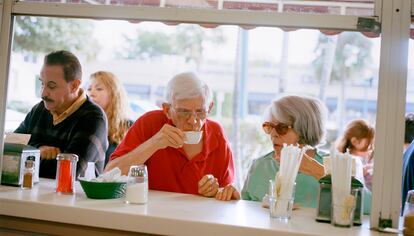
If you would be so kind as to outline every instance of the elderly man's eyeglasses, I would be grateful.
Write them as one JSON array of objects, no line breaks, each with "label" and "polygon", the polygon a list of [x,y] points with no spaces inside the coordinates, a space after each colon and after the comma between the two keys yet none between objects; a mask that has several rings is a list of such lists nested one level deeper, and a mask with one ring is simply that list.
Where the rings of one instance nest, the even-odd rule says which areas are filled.
[{"label": "elderly man's eyeglasses", "polygon": [[270,135],[273,129],[277,132],[277,134],[281,135],[285,135],[292,127],[292,126],[286,124],[280,123],[275,124],[270,122],[264,122],[262,125],[262,127],[265,133]]},{"label": "elderly man's eyeglasses", "polygon": [[179,108],[175,108],[171,107],[176,113],[178,117],[184,119],[188,119],[194,115],[194,117],[202,120],[206,118],[207,114],[207,111],[204,109],[200,109],[193,111],[185,109]]}]

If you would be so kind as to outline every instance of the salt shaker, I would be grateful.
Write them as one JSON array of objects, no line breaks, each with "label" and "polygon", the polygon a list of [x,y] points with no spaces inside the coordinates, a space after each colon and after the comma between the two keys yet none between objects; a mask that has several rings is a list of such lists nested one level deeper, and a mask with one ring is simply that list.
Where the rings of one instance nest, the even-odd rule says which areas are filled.
[{"label": "salt shaker", "polygon": [[64,153],[59,153],[56,158],[57,162],[56,183],[56,192],[59,193],[68,194],[72,194],[75,192],[74,189],[74,184],[76,176],[76,165],[78,160],[78,156],[76,154]]},{"label": "salt shaker", "polygon": [[129,171],[127,184],[126,195],[126,203],[131,204],[146,204],[148,200],[148,176],[147,169],[145,165],[133,165],[135,166],[131,166]]}]

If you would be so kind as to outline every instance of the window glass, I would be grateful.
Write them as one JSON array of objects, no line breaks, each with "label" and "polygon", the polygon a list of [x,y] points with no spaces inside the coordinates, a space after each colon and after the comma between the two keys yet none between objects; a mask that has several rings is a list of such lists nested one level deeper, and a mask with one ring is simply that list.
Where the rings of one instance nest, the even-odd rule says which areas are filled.
[{"label": "window glass", "polygon": [[[379,52],[380,42],[379,38],[368,38],[357,32],[345,32],[332,36],[327,36],[316,30],[299,30],[287,32],[277,28],[259,27],[248,31],[242,30],[236,26],[221,26],[211,29],[191,24],[182,24],[171,26],[155,22],[130,23],[126,21],[65,19],[41,17],[18,16],[15,25],[6,118],[6,131],[13,131],[35,103],[40,102],[40,85],[38,79],[44,55],[53,50],[67,49],[73,52],[80,58],[83,69],[83,86],[86,87],[89,75],[99,70],[105,70],[114,73],[122,82],[128,94],[131,119],[136,119],[145,112],[159,108],[164,100],[164,91],[167,81],[178,73],[186,71],[195,71],[213,90],[215,106],[209,117],[221,123],[236,155],[238,183],[241,186],[252,160],[272,150],[272,146],[267,135],[262,130],[263,112],[273,99],[290,94],[313,96],[321,99],[328,109],[327,136],[325,148],[336,139],[348,122],[357,118],[367,119],[372,125],[375,121],[378,84]],[[411,65],[407,98],[413,98],[411,89],[414,73]],[[409,100],[406,111],[414,111],[414,101]]]}]

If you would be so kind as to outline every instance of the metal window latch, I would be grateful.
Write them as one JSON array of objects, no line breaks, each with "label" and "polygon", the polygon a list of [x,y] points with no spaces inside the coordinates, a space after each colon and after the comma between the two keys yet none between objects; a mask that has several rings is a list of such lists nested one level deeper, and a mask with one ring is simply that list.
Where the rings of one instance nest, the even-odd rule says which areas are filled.
[{"label": "metal window latch", "polygon": [[378,33],[382,32],[381,31],[381,24],[378,22],[373,18],[358,17],[357,29],[360,31],[368,31]]}]

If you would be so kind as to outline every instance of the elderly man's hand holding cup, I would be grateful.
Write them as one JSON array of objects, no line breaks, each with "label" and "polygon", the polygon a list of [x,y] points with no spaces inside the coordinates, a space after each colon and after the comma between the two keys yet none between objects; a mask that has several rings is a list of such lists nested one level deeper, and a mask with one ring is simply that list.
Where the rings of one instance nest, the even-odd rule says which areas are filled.
[{"label": "elderly man's hand holding cup", "polygon": [[175,127],[168,124],[165,124],[152,138],[155,144],[156,145],[157,145],[159,149],[163,149],[167,147],[179,148],[183,146],[184,140],[184,133],[179,129]]}]

